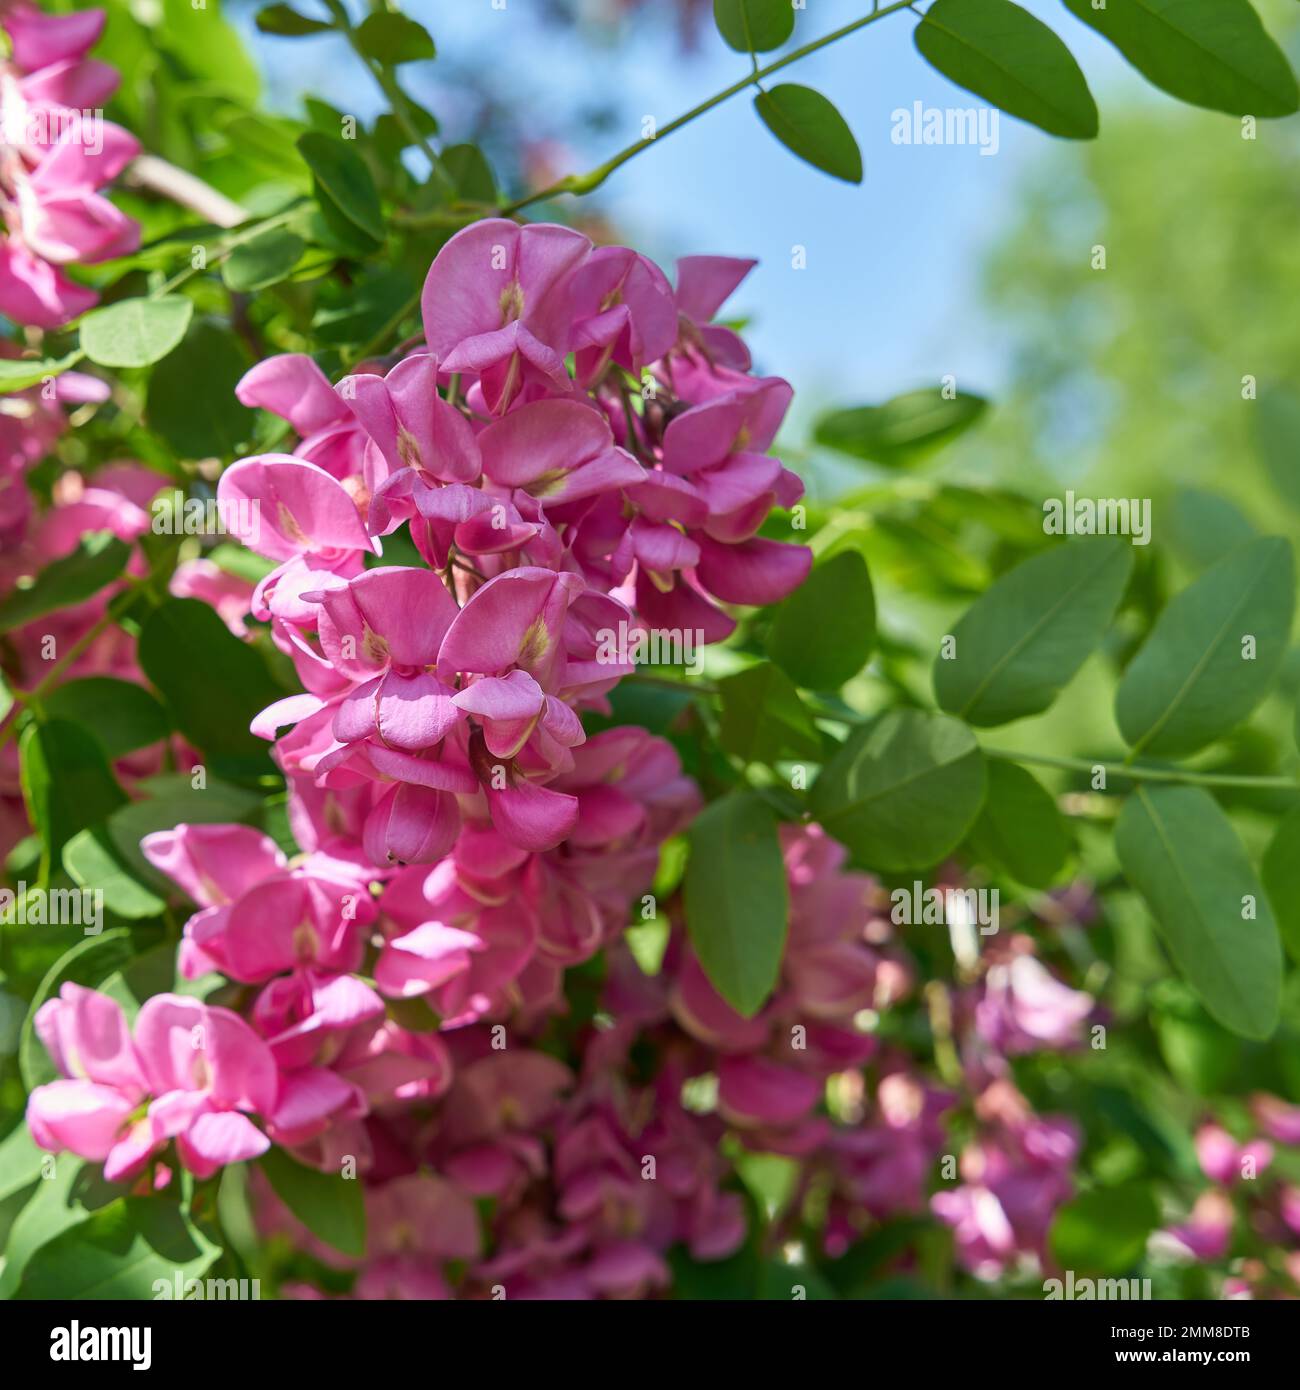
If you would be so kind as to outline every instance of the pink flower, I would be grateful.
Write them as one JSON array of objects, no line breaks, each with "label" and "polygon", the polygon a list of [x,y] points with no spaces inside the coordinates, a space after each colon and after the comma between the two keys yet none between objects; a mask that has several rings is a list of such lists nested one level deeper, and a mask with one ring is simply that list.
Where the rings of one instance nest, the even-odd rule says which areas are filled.
[{"label": "pink flower", "polygon": [[160,994],[142,1005],[132,1038],[119,1005],[106,997],[69,983],[37,1012],[36,1031],[66,1079],[35,1088],[28,1100],[28,1123],[36,1143],[55,1152],[68,1150],[87,1160],[104,1163],[105,1178],[115,1182],[130,1178],[172,1138],[183,1165],[197,1176],[208,1177],[223,1165],[257,1156],[270,1146],[266,1136],[248,1118],[248,1112],[269,1115],[275,1107],[279,1077],[266,1046],[236,1014],[178,995]]}]

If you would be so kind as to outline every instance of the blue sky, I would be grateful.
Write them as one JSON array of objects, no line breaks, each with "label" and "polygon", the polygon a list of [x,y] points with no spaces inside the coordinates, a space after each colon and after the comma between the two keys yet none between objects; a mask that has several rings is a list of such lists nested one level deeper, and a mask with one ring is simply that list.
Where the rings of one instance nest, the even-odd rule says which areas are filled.
[{"label": "blue sky", "polygon": [[[911,45],[915,18],[903,11],[793,65],[778,78],[817,87],[834,101],[858,137],[866,172],[860,187],[837,182],[795,159],[761,126],[748,94],[738,95],[623,166],[602,189],[603,203],[629,241],[670,268],[675,255],[703,252],[755,256],[761,263],[727,308],[753,317],[747,335],[760,367],[791,379],[802,409],[876,401],[952,372],[962,386],[996,393],[1004,378],[1007,345],[977,291],[981,253],[1013,216],[1019,181],[1050,170],[1053,139],[1013,119],[999,121],[999,152],[991,157],[970,146],[910,146],[891,143],[892,111],[913,106],[971,107],[979,102],[930,69]],[[619,114],[612,129],[573,142],[577,168],[588,168],[639,137],[642,116],[653,113],[660,125],[743,75],[748,60],[728,50],[707,21],[696,53],[682,54],[671,26],[655,16],[624,29],[618,43],[603,44],[540,20],[541,0],[507,0],[504,12],[484,0],[408,0],[403,8],[426,24],[438,43],[441,61],[402,69],[408,89],[444,114],[444,135],[456,139],[454,92],[434,99],[432,86],[445,59],[496,68],[502,90],[517,92],[523,110],[539,112],[539,135],[551,113],[583,100],[615,101]],[[381,102],[364,72],[334,39],[280,40],[250,33],[276,105],[293,110],[298,92],[316,90],[343,108],[369,116]],[[1054,0],[1021,0],[1066,39],[1087,75],[1104,114],[1107,101],[1143,88],[1114,50]],[[806,42],[864,13],[865,0],[809,0],[797,19],[794,43]],[[807,247],[807,268],[791,268],[793,246]]]}]

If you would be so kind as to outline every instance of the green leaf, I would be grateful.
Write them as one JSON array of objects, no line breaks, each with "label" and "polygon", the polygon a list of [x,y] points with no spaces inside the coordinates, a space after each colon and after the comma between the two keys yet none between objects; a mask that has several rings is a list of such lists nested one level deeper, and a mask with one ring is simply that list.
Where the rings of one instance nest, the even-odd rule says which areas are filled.
[{"label": "green leaf", "polygon": [[719,738],[724,749],[747,762],[774,762],[788,758],[820,758],[822,741],[795,687],[781,669],[767,662],[761,662],[720,681],[722,705]]},{"label": "green leaf", "polygon": [[360,156],[340,141],[316,132],[310,132],[298,138],[297,147],[314,176],[323,211],[326,201],[344,219],[376,244],[384,240],[384,225],[381,205],[370,170]]},{"label": "green leaf", "polygon": [[933,664],[934,689],[939,706],[981,727],[998,725],[1046,710],[1103,638],[1125,590],[1133,565],[1131,545],[1121,537],[1086,537],[1054,547],[1021,563],[994,583],[959,620]]},{"label": "green leaf", "polygon": [[143,671],[163,696],[176,728],[206,754],[245,758],[261,753],[266,744],[248,731],[253,717],[281,695],[258,652],[232,635],[212,608],[196,599],[169,599],[150,614],[139,637],[138,656]]},{"label": "green leaf", "polygon": [[280,3],[267,6],[258,11],[255,18],[256,27],[261,32],[278,36],[295,37],[332,31],[333,24],[304,16],[287,4]]},{"label": "green leaf", "polygon": [[302,238],[285,227],[271,229],[234,247],[222,266],[222,277],[228,287],[235,292],[252,292],[278,283],[289,277],[302,255],[305,244]]},{"label": "green leaf", "polygon": [[889,871],[927,867],[940,861],[964,839],[983,805],[986,781],[985,762],[973,734],[963,723],[947,716],[912,710],[894,710],[869,726],[856,730],[826,765],[811,792],[812,815],[828,832],[848,847],[858,865]]},{"label": "green leaf", "polygon": [[444,148],[440,156],[442,164],[455,183],[457,192],[463,200],[492,204],[497,198],[496,182],[487,158],[476,144],[462,143]]},{"label": "green leaf", "polygon": [[1300,806],[1291,810],[1280,822],[1261,862],[1261,876],[1277,921],[1281,938],[1291,958],[1300,964]]},{"label": "green leaf", "polygon": [[76,364],[79,359],[78,353],[71,353],[61,359],[0,359],[0,394],[10,394],[38,386],[48,378],[56,377]]},{"label": "green leaf", "polygon": [[358,1179],[346,1179],[340,1174],[327,1174],[297,1163],[281,1149],[273,1147],[256,1161],[278,1196],[295,1216],[318,1238],[348,1256],[359,1258],[364,1255],[366,1222],[362,1182]]},{"label": "green leaf", "polygon": [[789,0],[713,0],[714,19],[718,30],[729,47],[738,52],[755,53],[772,51],[782,46],[791,36],[794,26],[794,9]]},{"label": "green leaf", "polygon": [[[1276,1026],[1280,1011],[1282,954],[1270,904],[1229,821],[1211,796],[1199,787],[1165,787],[1152,790],[1140,786],[1126,803],[1116,827],[1116,847],[1125,874],[1147,902],[1177,968],[1214,1018],[1231,1031],[1253,1040],[1268,1038]],[[1253,907],[1255,920],[1242,917]]]},{"label": "green leaf", "polygon": [[986,803],[970,835],[970,844],[979,857],[999,866],[1021,883],[1044,891],[1054,883],[1070,855],[1072,836],[1050,793],[1023,766],[993,758],[989,761]]},{"label": "green leaf", "polygon": [[29,1262],[35,1254],[65,1231],[84,1222],[88,1214],[106,1207],[120,1197],[121,1189],[105,1183],[97,1168],[92,1168],[70,1154],[64,1153],[54,1159],[53,1175],[40,1181],[32,1198],[17,1215],[7,1238],[3,1266],[0,1270],[0,1299],[11,1299]]},{"label": "green leaf", "polygon": [[[1267,537],[1247,542],[1214,565],[1170,602],[1125,672],[1116,695],[1116,717],[1121,732],[1134,751],[1162,757],[1188,755],[1231,730],[1245,718],[1263,696],[1285,656],[1293,615],[1296,583],[1291,545],[1282,538]],[[1245,641],[1253,638],[1253,655]]]},{"label": "green leaf", "polygon": [[152,1300],[156,1281],[162,1280],[172,1289],[178,1275],[182,1281],[200,1277],[222,1253],[190,1220],[176,1201],[160,1197],[128,1197],[112,1203],[44,1245],[29,1260],[16,1296],[21,1299],[93,1300],[98,1299]]},{"label": "green leaf", "polygon": [[1134,1182],[1084,1193],[1059,1208],[1054,1216],[1049,1235],[1049,1245],[1059,1267],[1081,1273],[1120,1278],[1142,1259],[1148,1237],[1160,1222],[1159,1207],[1146,1184]]},{"label": "green leaf", "polygon": [[5,1201],[34,1181],[40,1180],[42,1163],[46,1151],[39,1148],[32,1139],[26,1123],[20,1122],[0,1143],[0,1202]]},{"label": "green leaf", "polygon": [[256,415],[239,401],[234,390],[249,365],[245,354],[229,330],[207,321],[194,324],[183,343],[153,373],[148,386],[147,411],[150,425],[182,458],[199,459],[232,455],[239,444],[252,436]]},{"label": "green leaf", "polygon": [[78,831],[97,823],[127,801],[110,768],[101,744],[88,729],[62,719],[30,724],[23,734],[20,747],[23,794],[32,824],[41,838],[52,864],[57,864],[63,845]]},{"label": "green leaf", "polygon": [[65,844],[63,859],[65,869],[74,882],[83,889],[102,893],[105,908],[119,918],[142,919],[156,916],[164,911],[164,900],[138,882],[117,855],[104,831],[92,827],[79,832]]},{"label": "green leaf", "polygon": [[1300,511],[1300,396],[1288,388],[1276,386],[1262,388],[1254,406],[1252,423],[1256,447],[1277,495],[1295,511]]},{"label": "green leaf", "polygon": [[20,1031],[18,1054],[19,1070],[28,1091],[58,1078],[59,1072],[35,1031],[35,1017],[44,1003],[57,995],[65,982],[93,988],[109,973],[125,964],[133,954],[133,942],[126,928],[114,928],[78,941],[60,956],[46,973],[36,991]]},{"label": "green leaf", "polygon": [[758,114],[770,131],[798,157],[831,176],[852,183],[862,183],[863,171],[860,149],[849,127],[833,104],[825,97],[812,89],[794,84],[781,84],[757,95],[754,102]]},{"label": "green leaf", "polygon": [[246,106],[257,106],[260,85],[257,69],[244,47],[238,34],[222,15],[222,6],[212,2],[197,7],[193,0],[162,0],[160,21],[149,30],[153,44],[167,53],[178,76],[189,77],[197,95],[200,91],[208,99],[223,92]]},{"label": "green leaf", "polygon": [[361,51],[367,56],[386,66],[394,66],[411,62],[430,60],[435,57],[435,45],[424,26],[402,14],[393,12],[377,12],[369,15],[356,30],[356,40]]},{"label": "green leaf", "polygon": [[775,816],[766,803],[753,791],[733,791],[704,809],[689,830],[690,854],[684,881],[684,905],[689,936],[703,969],[720,995],[740,1014],[752,1018],[768,998],[777,981],[787,930],[788,900],[785,872]]},{"label": "green leaf", "polygon": [[1105,37],[1153,84],[1182,101],[1235,115],[1278,117],[1294,113],[1300,104],[1296,81],[1284,54],[1269,36],[1248,0],[1108,0],[1104,9],[1095,8],[1092,0],[1064,0],[1071,13]]},{"label": "green leaf", "polygon": [[947,396],[942,388],[929,388],[902,394],[878,406],[864,406],[840,410],[821,417],[814,428],[814,441],[844,454],[887,467],[896,468],[918,463],[970,428],[984,413],[988,405],[987,399],[970,392]]},{"label": "green leaf", "polygon": [[120,808],[109,817],[107,831],[113,847],[133,876],[161,892],[175,893],[175,886],[150,865],[138,848],[144,835],[183,823],[213,824],[250,821],[261,807],[259,794],[210,776],[202,788],[195,788],[189,774],[177,773],[145,779],[138,787],[147,797]]},{"label": "green leaf", "polygon": [[95,676],[72,681],[55,689],[43,702],[49,716],[88,726],[110,757],[114,759],[157,742],[168,735],[170,727],[165,710],[150,692],[138,684],[106,676]]},{"label": "green leaf", "polygon": [[0,602],[0,633],[12,630],[58,609],[74,606],[95,595],[120,575],[131,555],[131,546],[106,532],[96,532],[83,537],[76,550],[46,566],[27,587],[16,588]]},{"label": "green leaf", "polygon": [[800,687],[816,690],[835,690],[860,672],[870,655],[876,639],[876,616],[874,594],[866,564],[858,550],[845,549],[816,565],[806,581],[777,606],[766,642],[769,655]]},{"label": "green leaf", "polygon": [[1191,570],[1198,572],[1218,561],[1228,552],[1256,535],[1256,530],[1235,502],[1217,493],[1202,489],[1188,487],[1178,489],[1172,496],[1166,509],[1163,533],[1180,560]]},{"label": "green leaf", "polygon": [[1084,77],[1068,48],[1048,26],[1009,0],[935,0],[912,35],[917,49],[931,65],[958,85],[991,102],[1008,114],[1025,120],[1054,135],[1077,139],[1097,136],[1098,112]]},{"label": "green leaf", "polygon": [[133,1023],[140,1009],[147,1000],[161,993],[173,993],[201,1000],[227,984],[224,976],[213,971],[191,979],[177,978],[177,950],[172,942],[165,941],[136,956],[98,983],[97,991],[115,1000],[121,1006],[129,1024]]},{"label": "green leaf", "polygon": [[161,360],[174,350],[183,339],[192,315],[193,305],[189,299],[173,295],[154,300],[140,298],[125,300],[90,312],[80,320],[80,346],[90,360],[104,366],[119,368],[145,367]]}]

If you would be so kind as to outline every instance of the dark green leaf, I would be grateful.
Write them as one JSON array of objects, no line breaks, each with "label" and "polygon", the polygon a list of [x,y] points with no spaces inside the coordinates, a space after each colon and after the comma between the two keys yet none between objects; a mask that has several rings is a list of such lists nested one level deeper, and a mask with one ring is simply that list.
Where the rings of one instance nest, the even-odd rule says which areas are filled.
[{"label": "dark green leaf", "polygon": [[777,607],[766,643],[769,655],[800,687],[816,690],[834,690],[860,672],[871,653],[876,637],[875,601],[867,565],[858,551],[846,549],[815,566],[808,579]]},{"label": "dark green leaf", "polygon": [[70,682],[55,689],[43,702],[49,716],[85,725],[94,733],[110,758],[114,759],[157,742],[167,736],[170,729],[165,710],[148,690],[137,684],[106,676],[94,676]]},{"label": "dark green leaf", "polygon": [[1064,0],[1074,15],[1111,41],[1150,82],[1183,101],[1235,115],[1275,117],[1293,114],[1300,103],[1296,81],[1283,53],[1266,32],[1248,0],[1109,0],[1101,10],[1090,0]]},{"label": "dark green leaf", "polygon": [[972,393],[945,394],[941,387],[908,392],[877,406],[865,406],[835,411],[820,418],[813,431],[816,442],[845,454],[888,467],[901,467],[919,462],[971,427],[988,408],[986,399]]},{"label": "dark green leaf", "polygon": [[1261,389],[1253,410],[1253,422],[1255,443],[1274,488],[1279,497],[1293,509],[1300,511],[1300,396],[1287,387],[1271,386]]},{"label": "dark green leaf", "polygon": [[230,456],[240,443],[251,437],[256,415],[235,396],[235,387],[249,366],[245,355],[231,332],[215,323],[201,322],[194,325],[181,346],[156,368],[149,381],[147,410],[150,423],[181,457],[194,459]]},{"label": "dark green leaf", "polygon": [[95,532],[84,537],[76,550],[46,566],[29,586],[15,589],[0,602],[0,632],[7,632],[57,609],[74,606],[95,595],[120,575],[130,557],[131,546],[106,532]]},{"label": "dark green leaf", "polygon": [[495,180],[490,166],[481,149],[475,144],[463,143],[447,147],[441,152],[441,162],[455,183],[457,192],[463,200],[490,204],[496,200],[497,192]]},{"label": "dark green leaf", "polygon": [[302,255],[304,243],[301,237],[283,227],[274,228],[233,248],[222,267],[222,276],[228,287],[235,292],[252,292],[280,282],[290,275]]},{"label": "dark green leaf", "polygon": [[855,731],[824,768],[812,790],[813,818],[850,849],[856,862],[864,867],[891,871],[927,867],[938,862],[961,842],[976,819],[984,800],[986,777],[984,760],[972,732],[961,722],[948,716],[912,710],[895,710],[871,725]]},{"label": "dark green leaf", "polygon": [[139,640],[139,662],[151,682],[162,693],[175,727],[205,753],[244,757],[259,754],[266,744],[248,731],[252,718],[281,695],[257,652],[232,635],[212,608],[195,599],[168,599],[147,618]]},{"label": "dark green leaf", "polygon": [[1147,1185],[1129,1182],[1118,1187],[1099,1189],[1080,1195],[1057,1210],[1049,1235],[1050,1248],[1061,1269],[1075,1271],[1085,1276],[1098,1275],[1115,1278],[1123,1277],[1142,1257],[1148,1237],[1160,1221],[1159,1208]]},{"label": "dark green leaf", "polygon": [[781,84],[755,96],[755,108],[766,126],[795,155],[831,176],[854,184],[862,182],[863,170],[860,151],[852,132],[834,105],[826,98],[812,89],[794,84]]},{"label": "dark green leaf", "polygon": [[166,296],[156,300],[139,298],[127,300],[91,311],[80,322],[80,346],[90,360],[108,367],[125,368],[144,367],[161,360],[182,341],[191,318],[193,306],[189,299],[179,296]]},{"label": "dark green leaf", "polygon": [[722,705],[719,740],[726,750],[748,762],[773,762],[789,758],[819,758],[821,750],[820,738],[794,685],[779,668],[767,662],[761,662],[720,681]]},{"label": "dark green leaf", "polygon": [[314,175],[323,210],[328,217],[327,206],[374,243],[382,242],[385,233],[382,210],[371,172],[361,157],[341,141],[316,132],[309,132],[297,140],[297,148]]},{"label": "dark green leaf", "polygon": [[1165,787],[1152,790],[1140,786],[1125,804],[1116,828],[1116,846],[1124,873],[1146,899],[1177,968],[1214,1018],[1231,1031],[1248,1038],[1264,1039],[1275,1030],[1280,1010],[1282,956],[1277,929],[1268,900],[1229,821],[1212,797],[1199,787]]},{"label": "dark green leaf", "polygon": [[296,37],[330,31],[333,27],[330,23],[305,16],[297,12],[288,4],[279,3],[264,7],[257,12],[255,22],[259,31],[278,36]]},{"label": "dark green leaf", "polygon": [[1121,537],[1086,537],[1056,546],[1023,562],[996,581],[960,619],[953,630],[951,646],[942,647],[932,671],[939,706],[981,727],[1002,724],[1046,709],[1103,639],[1126,587],[1133,566],[1131,545]]},{"label": "dark green leaf", "polygon": [[738,52],[767,52],[781,47],[791,36],[794,26],[794,9],[789,0],[713,0],[713,9],[716,26],[729,47]]},{"label": "dark green leaf", "polygon": [[1098,113],[1085,79],[1068,48],[1048,26],[1009,0],[935,0],[914,32],[915,46],[927,61],[956,84],[975,93],[1011,115],[1025,120],[1052,134],[1069,138],[1093,138],[1098,132]]},{"label": "dark green leaf", "polygon": [[128,800],[111,771],[101,744],[89,730],[64,720],[33,723],[23,733],[21,743],[21,771],[24,796],[33,827],[37,830],[53,864],[57,864],[63,845],[78,831],[99,822]]},{"label": "dark green leaf", "polygon": [[298,1163],[279,1148],[274,1147],[256,1161],[276,1194],[296,1217],[318,1238],[348,1256],[359,1258],[364,1255],[366,1222],[362,1183],[359,1178],[347,1179],[340,1174],[324,1173]]},{"label": "dark green leaf", "polygon": [[1193,571],[1203,570],[1257,534],[1254,527],[1234,501],[1217,493],[1191,487],[1178,489],[1169,501],[1163,530],[1167,540],[1184,564]]},{"label": "dark green leaf", "polygon": [[1279,824],[1261,862],[1261,876],[1277,921],[1282,941],[1292,959],[1300,964],[1300,806],[1289,812]]},{"label": "dark green leaf", "polygon": [[1053,885],[1071,851],[1071,833],[1052,796],[1026,769],[1013,763],[997,759],[989,760],[987,795],[983,809],[971,833],[970,842],[976,854],[1002,868],[1020,882],[1043,891]]},{"label": "dark green leaf", "polygon": [[786,937],[788,904],[785,872],[775,817],[766,803],[753,791],[733,791],[709,806],[694,822],[689,832],[690,856],[684,882],[684,904],[689,935],[701,964],[719,994],[742,1015],[751,1017],[761,1008],[776,984]]},{"label": "dark green leaf", "polygon": [[394,66],[411,62],[429,60],[435,58],[435,45],[427,30],[416,21],[396,12],[377,12],[369,15],[356,29],[356,40],[362,52],[385,66]]},{"label": "dark green leaf", "polygon": [[1214,565],[1170,602],[1124,674],[1116,695],[1116,717],[1121,732],[1134,751],[1162,757],[1189,754],[1231,730],[1245,718],[1263,696],[1285,656],[1293,615],[1296,583],[1291,545],[1279,537],[1265,537],[1245,543]]}]

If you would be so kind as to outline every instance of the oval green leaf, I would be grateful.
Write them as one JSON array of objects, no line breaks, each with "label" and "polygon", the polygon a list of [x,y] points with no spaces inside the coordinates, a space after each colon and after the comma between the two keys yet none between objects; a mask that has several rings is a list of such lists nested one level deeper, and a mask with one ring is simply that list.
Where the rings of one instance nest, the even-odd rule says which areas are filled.
[{"label": "oval green leaf", "polygon": [[1131,545],[1120,537],[1078,538],[1027,559],[996,581],[959,620],[951,635],[953,643],[942,648],[933,666],[934,687],[939,706],[980,727],[997,725],[1044,711],[1102,641],[1125,590],[1133,565]]},{"label": "oval green leaf", "polygon": [[1278,537],[1263,537],[1236,548],[1173,598],[1125,672],[1116,695],[1116,717],[1121,733],[1134,751],[1167,758],[1192,753],[1238,725],[1261,699],[1284,658],[1292,624],[1295,598],[1294,562],[1290,543]]},{"label": "oval green leaf", "polygon": [[0,633],[7,632],[55,610],[80,603],[96,594],[120,575],[130,557],[131,546],[107,532],[95,532],[83,537],[76,550],[46,566],[27,587],[15,589],[0,602]]},{"label": "oval green leaf", "polygon": [[1010,0],[935,0],[914,32],[915,47],[930,64],[956,84],[977,94],[1008,114],[1025,120],[1054,135],[1078,139],[1094,138],[1098,131],[1098,111],[1085,79],[1068,48],[1049,27]]},{"label": "oval green leaf", "polygon": [[857,674],[867,662],[876,639],[876,617],[874,596],[867,565],[858,550],[845,549],[814,567],[806,581],[777,606],[766,643],[769,656],[800,686],[812,690],[835,690]]},{"label": "oval green leaf", "polygon": [[384,235],[384,225],[381,205],[370,170],[361,157],[342,142],[317,132],[308,132],[297,140],[297,148],[315,177],[318,194],[344,220],[374,242],[382,242]]},{"label": "oval green leaf", "polygon": [[165,710],[150,692],[138,684],[106,676],[94,676],[70,682],[55,689],[44,701],[47,712],[53,717],[81,724],[89,728],[103,746],[109,757],[114,759],[157,742],[168,735],[170,727]]},{"label": "oval green leaf", "polygon": [[1249,0],[1110,0],[1099,10],[1093,0],[1064,0],[1071,13],[1105,37],[1153,84],[1182,101],[1235,115],[1278,117],[1294,113],[1300,104],[1295,77],[1282,51],[1266,32]]},{"label": "oval green leaf", "polygon": [[359,1178],[347,1179],[340,1173],[325,1173],[298,1163],[279,1147],[273,1147],[256,1161],[278,1197],[315,1236],[348,1256],[359,1258],[365,1255],[366,1218],[362,1183]]},{"label": "oval green leaf", "polygon": [[1295,962],[1300,963],[1300,806],[1289,812],[1280,822],[1261,862],[1261,876],[1278,924],[1280,935],[1288,953]]},{"label": "oval green leaf", "polygon": [[985,796],[986,776],[984,759],[973,734],[965,724],[948,716],[913,710],[895,710],[851,736],[825,766],[812,790],[811,812],[824,829],[847,846],[861,867],[890,871],[927,867],[940,861],[964,839],[980,811]]},{"label": "oval green leaf", "polygon": [[707,807],[689,830],[690,855],[684,880],[685,915],[690,938],[701,964],[719,994],[740,1014],[750,1018],[762,1007],[777,982],[787,931],[788,893],[776,819],[768,805],[753,791],[733,791]]},{"label": "oval green leaf", "polygon": [[1072,845],[1070,831],[1052,796],[1031,773],[1019,765],[994,758],[988,762],[988,783],[985,805],[970,834],[970,845],[976,854],[1029,887],[1045,890],[1054,883],[1069,857]]},{"label": "oval green leaf", "polygon": [[747,762],[771,762],[791,758],[820,758],[821,739],[794,685],[781,669],[769,662],[760,662],[722,680],[719,685],[722,706],[720,720],[719,739],[724,749]]},{"label": "oval green leaf", "polygon": [[80,346],[90,360],[104,366],[119,368],[135,368],[147,366],[164,358],[182,341],[191,318],[193,305],[189,299],[179,296],[166,296],[156,300],[140,298],[127,300],[91,311],[80,322]]},{"label": "oval green leaf", "polygon": [[920,462],[969,428],[985,413],[988,400],[969,391],[948,396],[942,388],[928,388],[902,394],[878,406],[863,406],[835,411],[820,418],[814,428],[815,442],[847,455],[895,469]]},{"label": "oval green leaf", "polygon": [[1227,817],[1206,790],[1196,787],[1164,787],[1152,790],[1140,786],[1126,803],[1116,827],[1116,847],[1124,873],[1145,899],[1178,970],[1217,1022],[1240,1036],[1261,1040],[1271,1035],[1279,1020],[1282,978],[1282,951],[1270,904]]},{"label": "oval green leaf", "polygon": [[794,27],[794,7],[789,0],[712,0],[715,24],[725,41],[733,50],[744,53],[767,52],[778,48],[790,38]]},{"label": "oval green leaf", "polygon": [[755,108],[766,126],[795,155],[831,176],[854,184],[862,182],[863,169],[860,151],[852,132],[834,105],[826,98],[812,89],[794,84],[781,84],[755,97]]}]

